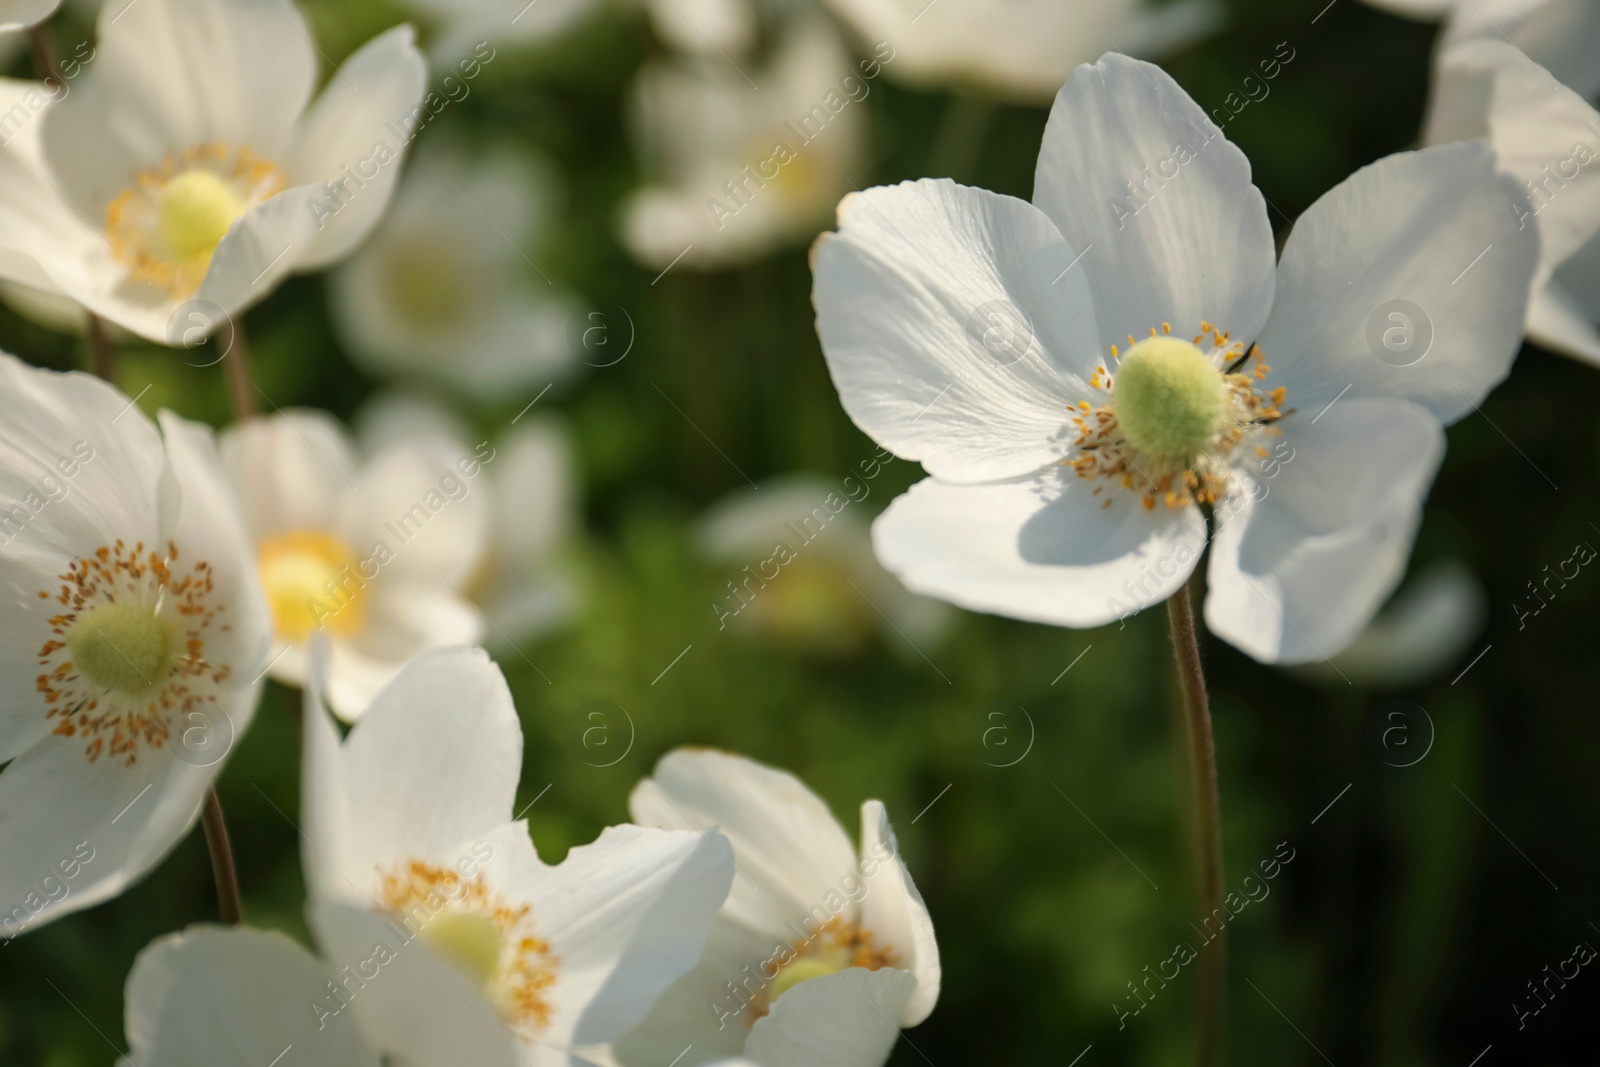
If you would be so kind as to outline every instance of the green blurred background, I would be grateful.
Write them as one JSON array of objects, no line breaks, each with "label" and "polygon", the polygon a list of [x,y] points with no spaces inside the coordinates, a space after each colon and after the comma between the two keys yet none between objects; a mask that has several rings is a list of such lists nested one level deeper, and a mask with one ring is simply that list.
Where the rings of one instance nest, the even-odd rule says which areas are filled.
[{"label": "green blurred background", "polygon": [[[891,634],[847,656],[817,657],[716,628],[710,605],[733,574],[696,556],[690,525],[709,504],[745,483],[803,469],[835,481],[876,449],[843,415],[816,342],[803,246],[736,272],[666,275],[634,265],[614,239],[617,200],[639,181],[620,109],[632,72],[656,48],[641,12],[610,12],[554,46],[493,63],[447,121],[455,137],[526,142],[551,156],[565,177],[567,206],[539,266],[592,305],[627,308],[638,337],[625,361],[575,376],[540,402],[565,414],[581,464],[585,533],[570,559],[587,607],[564,633],[500,659],[517,698],[527,740],[519,807],[550,787],[527,816],[548,862],[626,816],[625,795],[669,746],[696,741],[742,752],[801,774],[851,826],[862,798],[885,799],[939,933],[945,980],[936,1014],[897,1046],[893,1064],[1073,1062],[1177,1065],[1190,1059],[1196,969],[1191,966],[1119,1030],[1128,987],[1193,936],[1182,755],[1163,612],[1092,632],[1055,630],[965,613],[928,662]],[[1593,684],[1600,577],[1584,572],[1523,630],[1510,603],[1579,541],[1597,542],[1600,372],[1530,347],[1482,410],[1454,427],[1413,561],[1459,556],[1481,576],[1491,604],[1486,632],[1441,679],[1402,693],[1306,685],[1204,636],[1219,755],[1228,887],[1287,841],[1295,860],[1232,925],[1227,1043],[1230,1063],[1469,1064],[1568,1064],[1595,1063],[1592,1014],[1600,978],[1585,971],[1519,1031],[1511,1002],[1583,940],[1600,945],[1594,901],[1600,743]],[[1250,105],[1226,130],[1250,158],[1279,230],[1352,169],[1413,143],[1424,103],[1433,30],[1336,0],[1233,0],[1227,28],[1164,65],[1203,106],[1215,106],[1284,41],[1297,53],[1264,101]],[[58,1066],[111,1063],[122,1038],[122,983],[136,953],[155,936],[216,915],[210,868],[198,828],[152,875],[116,901],[54,923],[0,948],[0,1063]],[[298,852],[297,696],[274,684],[220,779],[251,923],[304,934]],[[953,99],[880,82],[871,98],[874,183],[941,173],[1026,198],[1046,112],[1002,106],[965,159],[935,150]],[[321,277],[295,278],[247,316],[259,385],[278,405],[319,405],[347,418],[377,386],[353,369],[333,338]],[[148,411],[163,406],[219,424],[229,417],[221,373],[186,367],[171,351],[127,344],[119,381]],[[1428,757],[1405,769],[1380,762],[1364,736],[1376,708],[1399,697],[1424,707],[1437,731]],[[306,4],[324,54],[336,60],[406,13],[368,0]],[[85,366],[85,347],[0,309],[3,347],[45,366]],[[584,739],[590,701],[613,701],[631,716],[633,744],[613,766],[631,731],[620,722],[602,755]],[[872,512],[920,476],[914,464],[893,462],[873,485]],[[506,425],[528,398],[475,414],[485,432]],[[1457,683],[1450,681],[1484,645],[1493,646]]]}]

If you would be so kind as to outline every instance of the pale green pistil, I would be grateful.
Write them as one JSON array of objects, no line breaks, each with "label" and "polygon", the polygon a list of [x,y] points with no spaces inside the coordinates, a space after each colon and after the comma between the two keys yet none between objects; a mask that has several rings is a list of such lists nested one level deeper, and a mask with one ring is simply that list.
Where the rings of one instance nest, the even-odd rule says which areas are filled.
[{"label": "pale green pistil", "polygon": [[419,935],[433,950],[453,964],[481,988],[487,989],[499,973],[502,943],[499,929],[490,917],[470,913],[445,913],[432,918],[420,930]]},{"label": "pale green pistil", "polygon": [[1228,419],[1228,391],[1222,372],[1197,346],[1174,337],[1154,337],[1138,342],[1122,358],[1115,373],[1113,408],[1122,437],[1137,450],[1152,457],[1185,463],[1206,450],[1226,427]]},{"label": "pale green pistil", "polygon": [[72,663],[78,671],[103,688],[127,694],[141,693],[165,679],[171,660],[171,633],[167,625],[149,609],[118,603],[97,605],[81,614],[68,630],[66,640]]},{"label": "pale green pistil", "polygon": [[848,959],[828,959],[802,958],[793,961],[782,968],[774,980],[771,992],[771,998],[774,1002],[787,991],[806,981],[838,973],[848,965]]},{"label": "pale green pistil", "polygon": [[189,170],[174,177],[161,192],[158,209],[158,227],[161,238],[177,257],[184,259],[212,253],[234,221],[245,212],[247,204],[224,180],[206,170]]}]

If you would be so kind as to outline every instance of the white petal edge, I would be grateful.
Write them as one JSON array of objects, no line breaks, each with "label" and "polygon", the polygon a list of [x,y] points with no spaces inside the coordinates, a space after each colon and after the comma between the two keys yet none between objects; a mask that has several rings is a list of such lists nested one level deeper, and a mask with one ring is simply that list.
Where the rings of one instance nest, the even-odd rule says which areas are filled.
[{"label": "white petal edge", "polygon": [[[968,609],[1059,626],[1092,627],[1118,620],[1165,600],[1189,577],[1206,543],[1205,523],[1197,508],[1143,510],[1136,495],[1113,482],[1089,483],[1051,469],[1035,479],[962,487],[927,478],[896,499],[873,525],[873,543],[881,563],[913,592],[943,600]],[[1105,486],[1102,495],[1092,494],[1096,483]]]}]

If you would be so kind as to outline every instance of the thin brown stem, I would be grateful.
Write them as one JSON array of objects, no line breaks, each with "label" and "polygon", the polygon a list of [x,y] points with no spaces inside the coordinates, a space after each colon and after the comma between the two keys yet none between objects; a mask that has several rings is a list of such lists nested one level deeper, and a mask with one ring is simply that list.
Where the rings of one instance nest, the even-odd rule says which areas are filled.
[{"label": "thin brown stem", "polygon": [[256,414],[255,388],[251,371],[249,349],[242,326],[237,321],[230,318],[225,333],[227,348],[222,359],[235,415],[240,421]]},{"label": "thin brown stem", "polygon": [[[1220,828],[1220,810],[1212,727],[1190,593],[1186,584],[1167,601],[1169,623],[1183,696],[1194,801],[1194,821],[1200,902],[1204,915],[1203,922],[1222,912],[1223,863]],[[1222,1009],[1224,994],[1226,955],[1226,928],[1224,924],[1202,951],[1196,1065],[1207,1067],[1219,1062],[1222,1039]]]},{"label": "thin brown stem", "polygon": [[86,315],[86,329],[91,352],[91,369],[96,376],[114,383],[116,367],[116,352],[105,323],[99,316],[89,311]]},{"label": "thin brown stem", "polygon": [[220,918],[224,924],[235,925],[240,924],[242,912],[238,878],[223,812],[216,789],[212,787],[207,791],[203,811],[203,821],[206,840],[212,863],[218,898]]},{"label": "thin brown stem", "polygon": [[43,80],[53,80],[59,83],[60,79],[55,59],[54,49],[50,34],[44,23],[38,23],[28,29],[27,35],[32,61],[36,74]]}]

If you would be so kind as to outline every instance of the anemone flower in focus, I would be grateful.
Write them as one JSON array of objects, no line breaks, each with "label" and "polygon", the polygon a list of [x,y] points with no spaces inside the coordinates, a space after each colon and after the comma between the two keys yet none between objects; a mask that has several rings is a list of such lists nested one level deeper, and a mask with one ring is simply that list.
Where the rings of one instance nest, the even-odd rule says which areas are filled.
[{"label": "anemone flower in focus", "polygon": [[312,684],[306,688],[303,857],[310,893],[309,920],[333,965],[368,975],[358,988],[331,988],[311,1009],[320,1017],[351,1011],[369,1044],[413,1067],[570,1064],[574,1047],[609,1044],[637,1024],[663,990],[693,967],[733,876],[721,834],[624,826],[607,828],[593,843],[572,848],[560,865],[546,866],[534,849],[526,823],[512,816],[524,741],[505,679],[480,649],[440,649],[418,656],[380,693],[342,743]]},{"label": "anemone flower in focus", "polygon": [[271,628],[238,512],[206,429],[163,412],[158,429],[127,397],[97,378],[34,369],[0,353],[0,500],[0,582],[6,638],[0,645],[7,690],[0,728],[0,935],[7,939],[44,922],[114,897],[158,862],[191,828],[233,740],[247,728],[254,713]]},{"label": "anemone flower in focus", "polygon": [[294,1048],[294,1063],[303,1067],[379,1067],[380,1057],[361,1042],[350,1015],[323,1019],[307,1008],[327,995],[327,987],[340,977],[335,970],[281,933],[239,928],[196,927],[157,939],[139,953],[125,985],[125,1025],[131,1053],[119,1061],[119,1067],[213,1067],[226,1063],[267,1065]]},{"label": "anemone flower in focus", "polygon": [[505,146],[477,159],[442,150],[418,155],[402,182],[391,210],[371,240],[331,276],[333,310],[342,341],[363,368],[376,376],[424,379],[462,391],[481,401],[502,401],[527,388],[543,386],[575,362],[566,331],[575,303],[529,265],[553,210],[553,176],[544,164],[523,152]]},{"label": "anemone flower in focus", "polygon": [[822,799],[794,776],[735,755],[703,749],[679,749],[667,754],[630,796],[630,810],[639,824],[682,829],[717,827],[730,840],[736,877],[697,967],[663,995],[642,1025],[612,1049],[624,1067],[647,1067],[683,1054],[683,1065],[702,1065],[740,1054],[759,1064],[877,1067],[886,1060],[902,1029],[918,1025],[930,1015],[939,996],[942,969],[931,919],[901,855],[883,803],[871,799],[862,805],[859,851]]},{"label": "anemone flower in focus", "polygon": [[483,633],[483,619],[461,590],[481,560],[487,532],[488,504],[478,482],[496,451],[485,442],[472,450],[441,438],[423,438],[393,445],[362,460],[339,424],[324,412],[301,408],[234,424],[221,437],[220,452],[241,502],[276,631],[270,666],[272,676],[291,685],[307,684],[307,646],[314,634],[325,633],[330,644],[327,699],[342,718],[353,719],[411,656],[427,648],[476,642]]},{"label": "anemone flower in focus", "polygon": [[70,92],[35,108],[36,83],[0,80],[0,106],[10,115],[31,115],[0,149],[0,275],[47,292],[64,294],[96,314],[150,340],[175,345],[191,322],[175,313],[194,300],[214,326],[261,299],[291,272],[319,269],[347,254],[377,223],[390,196],[423,90],[424,63],[404,25],[375,38],[336,69],[321,96],[311,103],[318,55],[303,18],[292,3],[269,0],[141,0],[102,7],[96,54]]},{"label": "anemone flower in focus", "polygon": [[1032,203],[942,181],[910,182],[845,198],[838,230],[814,247],[814,297],[823,349],[846,411],[867,434],[932,474],[891,505],[873,527],[878,557],[914,591],[983,611],[1065,626],[1096,627],[1166,600],[1183,587],[1207,543],[1207,508],[1217,522],[1205,615],[1212,630],[1262,662],[1300,662],[1333,656],[1360,632],[1402,575],[1428,487],[1444,451],[1443,426],[1469,411],[1507,374],[1517,349],[1539,242],[1504,209],[1516,188],[1481,142],[1396,154],[1362,169],[1317,201],[1295,224],[1278,263],[1266,209],[1245,158],[1168,75],[1151,65],[1114,54],[1076,71],[1060,92],[1044,136]]}]

